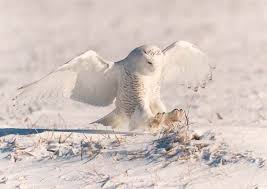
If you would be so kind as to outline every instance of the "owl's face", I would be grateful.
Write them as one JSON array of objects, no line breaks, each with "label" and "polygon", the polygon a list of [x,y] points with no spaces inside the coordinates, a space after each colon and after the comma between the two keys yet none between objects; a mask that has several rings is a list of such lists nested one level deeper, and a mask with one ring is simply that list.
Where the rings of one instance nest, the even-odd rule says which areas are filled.
[{"label": "owl's face", "polygon": [[135,49],[130,53],[126,59],[127,61],[127,67],[131,72],[135,72],[142,75],[151,75],[156,72],[161,70],[163,66],[164,61],[163,60],[163,54],[160,48],[150,45],[145,45]]}]

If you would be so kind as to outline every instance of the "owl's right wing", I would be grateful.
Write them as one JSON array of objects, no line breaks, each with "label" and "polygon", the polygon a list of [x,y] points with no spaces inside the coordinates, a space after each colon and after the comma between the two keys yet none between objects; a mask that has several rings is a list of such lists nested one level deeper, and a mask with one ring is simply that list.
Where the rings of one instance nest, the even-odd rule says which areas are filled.
[{"label": "owl's right wing", "polygon": [[53,103],[57,101],[56,99],[61,99],[64,97],[72,99],[76,101],[93,105],[98,106],[106,106],[112,103],[116,96],[118,85],[119,70],[119,66],[115,63],[107,61],[100,57],[96,52],[92,51],[88,51],[73,59],[56,70],[43,78],[37,81],[22,87],[19,89],[20,93],[14,98],[15,104],[22,104],[26,105],[31,103],[33,101],[44,101],[48,102],[53,99]]},{"label": "owl's right wing", "polygon": [[214,66],[210,60],[205,53],[204,53],[194,45],[188,42],[184,41],[180,41],[172,44],[163,50],[165,57],[166,65],[164,71],[164,83],[173,83],[184,85],[191,88],[195,91],[200,87],[204,88],[207,82],[212,79],[212,73]]}]

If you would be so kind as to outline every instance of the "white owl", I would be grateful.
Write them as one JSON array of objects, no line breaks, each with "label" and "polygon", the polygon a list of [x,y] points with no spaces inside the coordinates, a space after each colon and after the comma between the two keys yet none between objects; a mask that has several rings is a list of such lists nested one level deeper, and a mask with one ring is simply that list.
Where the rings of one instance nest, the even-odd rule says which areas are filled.
[{"label": "white owl", "polygon": [[181,41],[172,44],[163,50],[155,46],[149,45],[142,46],[135,49],[123,60],[116,62],[107,61],[102,58],[95,52],[90,50],[73,59],[38,81],[20,88],[21,92],[15,99],[17,102],[25,100],[28,102],[36,99],[41,100],[43,99],[67,97],[80,102],[98,106],[106,106],[111,104],[115,100],[115,109],[107,115],[92,123],[99,123],[116,127],[129,121],[130,128],[134,128],[147,125],[148,121],[152,118],[159,112],[165,112],[166,108],[161,99],[160,92],[160,86],[170,82],[176,82],[177,84],[183,84],[192,89],[197,91],[199,87],[205,87],[207,81],[211,80],[211,74],[212,68],[209,64],[206,55],[189,42]]}]

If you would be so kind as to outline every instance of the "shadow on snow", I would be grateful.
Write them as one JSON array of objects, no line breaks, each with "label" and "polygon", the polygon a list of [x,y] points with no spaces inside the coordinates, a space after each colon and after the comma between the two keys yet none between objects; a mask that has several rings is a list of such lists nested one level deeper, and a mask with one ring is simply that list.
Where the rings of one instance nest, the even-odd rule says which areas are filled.
[{"label": "shadow on snow", "polygon": [[23,135],[38,134],[44,132],[50,131],[51,132],[70,132],[77,133],[96,134],[119,134],[129,136],[139,135],[143,135],[143,133],[129,132],[123,132],[111,130],[107,130],[91,129],[43,129],[37,128],[39,129],[21,128],[0,128],[0,137],[1,137],[13,134],[16,135]]}]

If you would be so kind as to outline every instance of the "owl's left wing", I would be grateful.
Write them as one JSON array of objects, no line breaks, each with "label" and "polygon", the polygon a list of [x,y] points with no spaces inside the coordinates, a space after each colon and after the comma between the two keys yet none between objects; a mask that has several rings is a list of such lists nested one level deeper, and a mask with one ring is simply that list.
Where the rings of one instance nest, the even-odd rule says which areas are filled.
[{"label": "owl's left wing", "polygon": [[163,77],[164,83],[175,83],[179,84],[184,85],[189,88],[191,88],[195,91],[198,91],[199,87],[205,88],[207,82],[212,79],[212,71],[213,67],[209,63],[209,59],[204,53],[191,43],[183,41],[179,41],[172,44],[163,50],[165,62],[165,66],[163,72]]},{"label": "owl's left wing", "polygon": [[37,81],[22,87],[19,89],[20,93],[14,98],[14,107],[20,108],[22,106],[28,105],[35,102],[43,102],[50,103],[48,102],[56,103],[65,98],[68,98],[83,103],[99,106],[106,106],[111,104],[116,97],[117,89],[117,85],[119,74],[119,68],[118,64],[105,60],[92,50],[89,50],[65,64],[41,79]]}]

